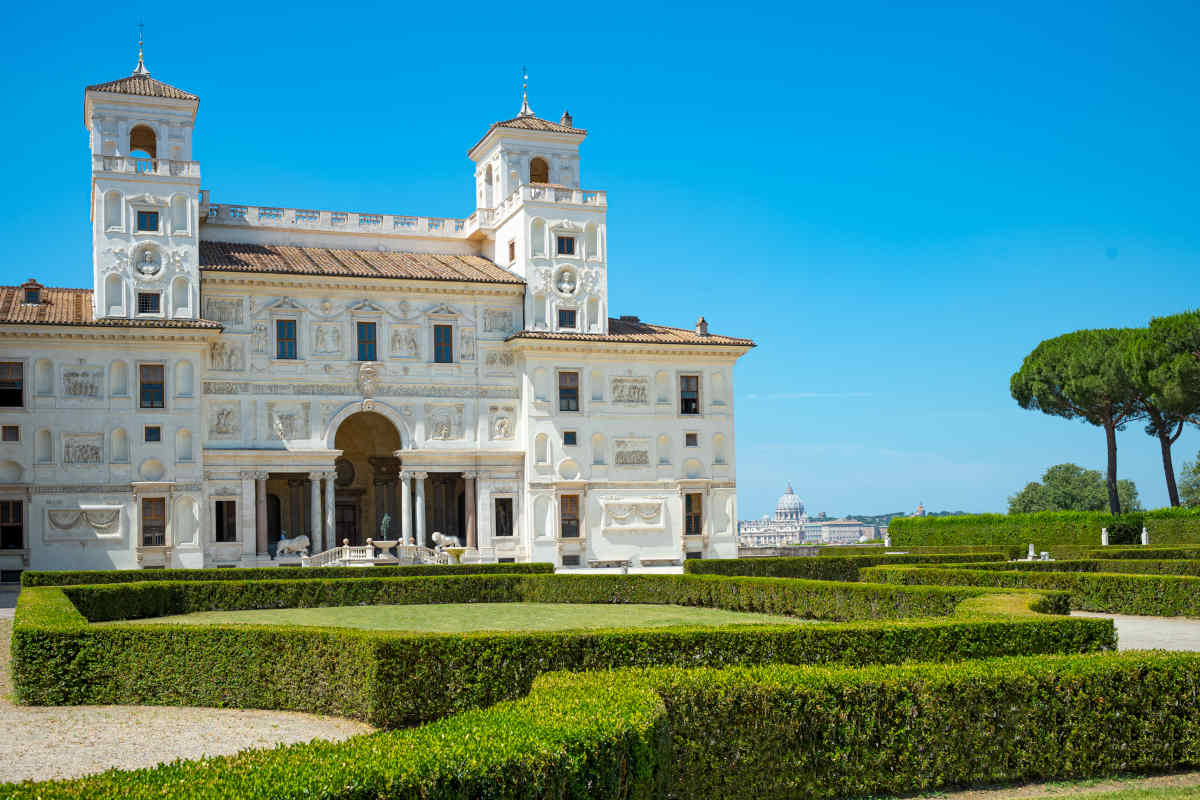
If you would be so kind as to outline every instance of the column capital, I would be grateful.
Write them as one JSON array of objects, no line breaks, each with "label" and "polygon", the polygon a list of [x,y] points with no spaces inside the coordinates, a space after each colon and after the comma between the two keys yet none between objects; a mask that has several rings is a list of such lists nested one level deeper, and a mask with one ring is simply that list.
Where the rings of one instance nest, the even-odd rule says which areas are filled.
[{"label": "column capital", "polygon": [[427,472],[416,471],[418,472],[412,472],[411,474],[415,479],[420,480],[424,480],[429,477]]},{"label": "column capital", "polygon": [[333,471],[321,470],[323,471],[315,471],[308,473],[309,479],[313,481],[319,481],[322,479],[333,479],[337,474]]},{"label": "column capital", "polygon": [[398,474],[399,474],[400,480],[406,484],[410,482],[414,474],[410,471],[405,470],[401,470]]},{"label": "column capital", "polygon": [[255,471],[254,476],[255,480],[264,481],[269,478],[269,472],[265,471]]},{"label": "column capital", "polygon": [[477,478],[479,475],[479,471],[466,471],[461,474],[461,477],[468,480]]}]

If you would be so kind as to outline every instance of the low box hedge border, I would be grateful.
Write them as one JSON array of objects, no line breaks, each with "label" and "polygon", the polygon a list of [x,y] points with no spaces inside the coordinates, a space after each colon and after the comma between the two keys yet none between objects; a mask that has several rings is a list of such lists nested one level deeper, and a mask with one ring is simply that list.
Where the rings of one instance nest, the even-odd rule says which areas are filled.
[{"label": "low box hedge border", "polygon": [[25,570],[21,574],[22,587],[61,586],[91,584],[178,581],[226,581],[349,578],[412,577],[425,576],[491,574],[542,574],[554,572],[554,565],[547,562],[449,565],[379,565],[368,567],[282,567],[128,570],[42,571]]},{"label": "low box hedge border", "polygon": [[65,800],[117,796],[130,800],[198,800],[303,797],[312,800],[432,800],[553,798],[563,800],[826,798],[907,794],[953,787],[1106,777],[1122,773],[1175,770],[1200,766],[1200,655],[1133,652],[1119,655],[1012,658],[954,663],[856,668],[773,666],[719,669],[656,669],[542,676],[527,697],[411,729],[364,735],[338,743],[314,742],[133,771],[113,771],[74,780],[5,786],[5,796],[18,800]]},{"label": "low box hedge border", "polygon": [[[459,577],[323,580],[171,582],[28,588],[19,597],[13,636],[13,672],[18,700],[33,704],[171,704],[300,710],[354,717],[382,727],[402,727],[523,695],[538,675],[555,670],[590,670],[637,666],[682,666],[778,663],[898,663],[910,660],[951,660],[1013,654],[1091,652],[1115,647],[1113,623],[1033,613],[1066,611],[1066,593],[1029,594],[1018,600],[1020,614],[986,610],[1002,594],[971,587],[891,586],[782,579],[669,576],[486,575]],[[856,620],[837,624],[453,634],[418,634],[293,626],[90,624],[87,620],[115,620],[203,610],[385,603],[431,602],[657,602]]]},{"label": "low box hedge border", "polygon": [[1200,616],[1200,578],[1190,576],[1023,570],[995,570],[981,564],[979,568],[952,568],[913,566],[885,566],[866,568],[863,573],[864,580],[905,585],[967,586],[1024,589],[1060,590],[1069,593],[1071,609],[1120,614],[1162,616]]},{"label": "low box hedge border", "polygon": [[1003,551],[965,554],[906,554],[836,555],[813,557],[782,557],[719,559],[693,559],[684,562],[684,573],[732,576],[786,578],[850,582],[859,581],[859,568],[887,564],[913,564],[964,563],[986,561],[1004,562],[1008,557]]},{"label": "low box hedge border", "polygon": [[998,563],[992,562],[983,562],[954,565],[954,568],[993,570],[1044,572],[1080,572],[1103,573],[1181,575],[1200,577],[1200,559],[1068,559],[1066,560]]},{"label": "low box hedge border", "polygon": [[1136,547],[1113,547],[1091,550],[1086,553],[1086,558],[1097,559],[1158,559],[1162,560],[1177,559],[1200,559],[1200,545],[1192,547],[1187,546],[1165,547],[1142,546]]},{"label": "low box hedge border", "polygon": [[1106,512],[1041,512],[1029,514],[984,514],[938,517],[909,517],[893,519],[888,525],[893,546],[1004,545],[1025,547],[1033,542],[1038,550],[1051,550],[1054,545],[1099,546],[1103,528],[1132,535],[1136,543],[1136,535],[1145,527],[1153,544],[1200,544],[1200,509],[1182,508],[1165,508],[1113,516]]}]

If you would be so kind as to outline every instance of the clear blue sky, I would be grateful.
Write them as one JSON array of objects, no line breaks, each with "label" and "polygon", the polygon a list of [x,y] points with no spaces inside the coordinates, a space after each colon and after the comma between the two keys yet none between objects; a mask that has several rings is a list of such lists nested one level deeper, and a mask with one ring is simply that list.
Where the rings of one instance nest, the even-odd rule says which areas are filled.
[{"label": "clear blue sky", "polygon": [[[529,64],[531,107],[555,120],[566,107],[590,134],[584,146],[583,185],[608,191],[611,311],[684,327],[706,314],[714,331],[753,337],[759,344],[736,373],[738,478],[743,518],[767,513],[789,478],[812,511],[878,513],[912,508],[1004,510],[1007,496],[1054,463],[1104,464],[1102,432],[1018,409],[1008,394],[1009,376],[1040,339],[1082,327],[1125,326],[1200,305],[1200,158],[1200,60],[1195,3],[1007,3],[975,7],[874,3],[631,4],[601,4],[201,4],[16,4],[5,16],[0,76],[7,104],[0,139],[6,181],[0,227],[6,284],[32,275],[55,285],[90,285],[87,140],[82,121],[83,86],[127,75],[136,61],[136,22],[145,20],[147,65],[155,76],[201,96],[195,150],[214,201],[462,217],[472,210],[472,166],[464,154],[492,122],[517,113],[521,64]],[[1135,479],[1147,505],[1166,504],[1155,440],[1133,429],[1120,436],[1120,476]],[[1188,432],[1176,447],[1179,463],[1200,450],[1200,433]]]}]

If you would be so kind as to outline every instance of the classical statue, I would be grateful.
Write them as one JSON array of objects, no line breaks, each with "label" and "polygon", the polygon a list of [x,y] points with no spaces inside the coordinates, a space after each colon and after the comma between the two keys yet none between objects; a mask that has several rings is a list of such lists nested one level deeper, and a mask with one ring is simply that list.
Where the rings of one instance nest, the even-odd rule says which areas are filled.
[{"label": "classical statue", "polygon": [[388,540],[388,534],[391,523],[391,515],[385,512],[381,520],[379,528],[379,540]]},{"label": "classical statue", "polygon": [[290,553],[303,555],[307,553],[310,543],[308,535],[301,535],[288,539],[285,532],[281,531],[280,538],[276,548],[276,559],[285,554]]},{"label": "classical statue", "polygon": [[564,294],[573,294],[576,288],[576,281],[572,270],[565,270],[561,273],[558,285],[558,290]]},{"label": "classical statue", "polygon": [[143,275],[152,275],[156,273],[159,268],[154,256],[154,252],[149,248],[142,251],[142,256],[141,261],[137,265],[138,272]]}]

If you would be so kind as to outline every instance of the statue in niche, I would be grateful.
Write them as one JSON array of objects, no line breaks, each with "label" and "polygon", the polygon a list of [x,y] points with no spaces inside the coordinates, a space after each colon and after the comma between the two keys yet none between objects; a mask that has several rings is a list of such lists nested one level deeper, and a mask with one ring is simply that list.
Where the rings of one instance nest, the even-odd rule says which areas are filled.
[{"label": "statue in niche", "polygon": [[153,248],[147,247],[142,252],[139,260],[136,266],[137,271],[142,275],[147,276],[152,276],[158,273],[161,268],[155,252]]},{"label": "statue in niche", "polygon": [[464,330],[461,336],[462,348],[461,356],[463,360],[474,360],[475,356],[475,339],[474,332],[470,330]]},{"label": "statue in niche", "polygon": [[265,353],[267,350],[267,328],[265,324],[261,323],[257,323],[254,327],[253,338],[254,353]]},{"label": "statue in niche", "polygon": [[568,269],[564,269],[560,275],[557,287],[559,292],[566,295],[570,295],[575,292],[577,283],[574,275],[572,271]]}]

